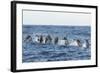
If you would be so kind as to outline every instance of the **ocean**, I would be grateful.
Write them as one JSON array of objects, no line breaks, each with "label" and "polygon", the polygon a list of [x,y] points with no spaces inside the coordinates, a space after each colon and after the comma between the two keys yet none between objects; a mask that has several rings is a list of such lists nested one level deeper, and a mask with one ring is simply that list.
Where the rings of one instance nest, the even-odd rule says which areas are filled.
[{"label": "ocean", "polygon": [[[54,36],[61,37],[59,38],[67,37],[67,39],[77,39],[85,41],[84,40],[86,39],[91,40],[91,27],[89,26],[64,26],[48,25],[23,25],[22,28],[22,61],[23,63],[38,62],[48,62],[53,61],[51,62],[56,61],[63,61],[78,60],[90,60],[91,58],[91,45],[90,43],[90,47],[86,48],[81,48],[77,46],[64,46],[52,44],[44,44],[34,43],[36,42],[29,40],[31,41],[25,42],[27,41],[24,41],[27,35],[34,35],[38,33],[41,34],[39,33],[44,34],[48,34]],[[91,41],[90,42],[91,44]]]}]

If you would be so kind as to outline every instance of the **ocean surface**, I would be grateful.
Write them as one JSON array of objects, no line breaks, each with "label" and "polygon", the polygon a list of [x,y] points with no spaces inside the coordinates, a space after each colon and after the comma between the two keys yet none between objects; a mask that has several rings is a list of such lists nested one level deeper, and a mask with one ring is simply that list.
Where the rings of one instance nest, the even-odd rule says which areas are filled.
[{"label": "ocean surface", "polygon": [[38,33],[44,34],[48,34],[53,36],[57,36],[61,38],[63,37],[67,37],[69,39],[77,39],[86,40],[84,39],[92,40],[90,39],[91,37],[91,27],[89,26],[59,26],[43,25],[23,25],[22,28],[22,35],[23,33],[22,40],[22,61],[23,63],[36,62],[41,62],[56,61],[62,61],[77,60],[90,60],[91,58],[91,46],[88,48],[81,48],[77,46],[64,46],[49,44],[42,44],[34,43],[33,41],[25,42],[24,40],[27,35],[32,35]]}]

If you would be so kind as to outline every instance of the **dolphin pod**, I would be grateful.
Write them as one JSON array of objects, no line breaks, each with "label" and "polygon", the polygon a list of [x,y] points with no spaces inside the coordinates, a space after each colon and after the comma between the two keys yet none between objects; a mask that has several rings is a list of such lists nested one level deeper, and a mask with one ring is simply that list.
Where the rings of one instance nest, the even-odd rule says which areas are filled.
[{"label": "dolphin pod", "polygon": [[54,37],[48,34],[47,35],[37,34],[35,35],[27,35],[25,39],[24,37],[24,41],[29,41],[30,43],[30,41],[34,43],[41,44],[50,44],[62,46],[77,46],[83,48],[89,48],[90,47],[90,43],[88,39],[83,39],[85,40],[81,39],[69,39],[65,37],[61,38],[57,36]]}]

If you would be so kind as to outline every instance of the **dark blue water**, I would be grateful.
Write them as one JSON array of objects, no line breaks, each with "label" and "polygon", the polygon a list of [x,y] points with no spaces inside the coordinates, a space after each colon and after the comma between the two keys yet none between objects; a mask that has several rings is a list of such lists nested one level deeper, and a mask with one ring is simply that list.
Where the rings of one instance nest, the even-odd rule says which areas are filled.
[{"label": "dark blue water", "polygon": [[[87,60],[91,59],[91,48],[89,47],[90,48],[85,48],[83,49],[79,47],[75,46],[62,46],[50,44],[41,44],[33,43],[32,41],[28,42],[25,42],[23,41],[22,48],[23,48],[22,51],[22,60],[23,64],[25,62],[29,63],[27,62],[40,62],[55,61],[61,61],[76,60]],[[24,39],[26,35],[30,35],[38,33],[44,34],[55,35],[61,37],[67,37],[69,39],[82,39],[80,40],[84,39],[82,40],[86,39],[90,40],[91,34],[91,28],[88,26],[53,26],[47,25],[49,26],[43,25],[23,25],[23,29],[22,32],[23,36],[22,38],[24,41]]]}]

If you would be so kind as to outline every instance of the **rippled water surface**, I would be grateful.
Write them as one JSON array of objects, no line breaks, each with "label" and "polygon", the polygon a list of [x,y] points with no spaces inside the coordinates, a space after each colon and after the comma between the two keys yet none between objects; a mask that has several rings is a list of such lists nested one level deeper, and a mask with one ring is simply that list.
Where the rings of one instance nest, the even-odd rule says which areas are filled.
[{"label": "rippled water surface", "polygon": [[[41,44],[33,43],[32,41],[28,42],[23,41],[22,46],[23,50],[22,48],[22,61],[23,63],[27,62],[25,63],[32,62],[40,62],[55,61],[61,61],[76,60],[87,60],[91,59],[91,48],[82,48],[75,46],[63,46],[51,44]],[[69,39],[82,39],[80,40],[89,39],[90,41],[91,34],[91,30],[89,26],[53,26],[47,25],[49,26],[43,25],[23,25],[22,34],[23,34],[22,38],[24,41],[25,36],[28,35],[36,34],[37,33],[46,34],[62,37],[67,37]]]}]

